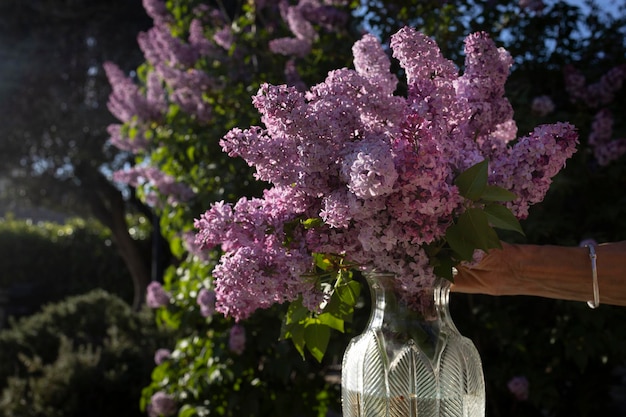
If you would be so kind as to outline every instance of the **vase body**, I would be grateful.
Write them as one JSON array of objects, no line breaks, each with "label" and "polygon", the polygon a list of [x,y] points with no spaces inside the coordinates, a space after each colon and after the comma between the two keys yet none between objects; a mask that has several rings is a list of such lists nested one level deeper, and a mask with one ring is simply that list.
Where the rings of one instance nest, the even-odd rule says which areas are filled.
[{"label": "vase body", "polygon": [[342,366],[342,408],[344,417],[485,417],[485,388],[481,361],[477,350],[471,340],[461,335],[450,318],[448,306],[449,282],[440,279],[432,289],[426,291],[418,304],[420,308],[410,307],[396,295],[393,285],[394,275],[369,272],[366,276],[372,297],[372,309],[368,325],[362,334],[352,339],[344,354]]}]

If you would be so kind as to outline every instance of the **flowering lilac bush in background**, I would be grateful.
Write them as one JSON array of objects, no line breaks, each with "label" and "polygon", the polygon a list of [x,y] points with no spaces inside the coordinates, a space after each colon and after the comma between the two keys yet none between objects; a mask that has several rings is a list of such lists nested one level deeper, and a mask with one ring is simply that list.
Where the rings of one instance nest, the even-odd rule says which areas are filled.
[{"label": "flowering lilac bush in background", "polygon": [[565,87],[572,103],[581,103],[594,110],[598,109],[592,122],[588,142],[593,151],[595,159],[600,166],[606,166],[626,153],[626,138],[613,138],[613,115],[607,106],[614,101],[616,93],[620,91],[626,78],[626,65],[620,65],[612,68],[600,77],[599,81],[587,85],[584,75],[571,65],[564,68]]},{"label": "flowering lilac bush in background", "polygon": [[[151,383],[143,392],[142,407],[151,414],[189,412],[245,415],[280,414],[288,410],[304,415],[318,415],[337,394],[329,391],[319,365],[299,364],[287,366],[300,371],[297,375],[283,369],[299,354],[286,351],[287,342],[277,343],[280,319],[276,311],[250,319],[253,329],[272,326],[276,330],[260,333],[215,313],[215,293],[210,271],[216,262],[215,253],[200,250],[193,240],[193,221],[211,202],[244,194],[259,194],[264,184],[255,182],[246,163],[224,158],[217,142],[235,122],[257,123],[258,117],[248,98],[263,80],[276,82],[286,80],[293,85],[305,85],[301,77],[315,71],[301,69],[310,52],[318,54],[311,59],[322,65],[342,49],[319,56],[319,39],[341,30],[348,15],[338,1],[333,5],[308,0],[292,4],[278,2],[242,7],[238,14],[229,14],[230,6],[219,8],[197,2],[144,0],[144,6],[155,26],[138,36],[138,43],[147,61],[134,76],[124,74],[115,63],[107,62],[103,67],[112,86],[108,107],[119,122],[109,126],[110,143],[130,156],[128,166],[112,174],[112,180],[131,189],[160,216],[160,228],[170,244],[173,265],[166,271],[163,283],[153,281],[147,289],[146,304],[155,310],[157,322],[176,336],[171,344],[154,353],[156,365]],[[272,52],[270,46],[273,40],[292,36],[304,42],[307,53]],[[302,397],[301,403],[285,404],[285,398]],[[233,397],[234,390],[246,400],[240,401]]]}]

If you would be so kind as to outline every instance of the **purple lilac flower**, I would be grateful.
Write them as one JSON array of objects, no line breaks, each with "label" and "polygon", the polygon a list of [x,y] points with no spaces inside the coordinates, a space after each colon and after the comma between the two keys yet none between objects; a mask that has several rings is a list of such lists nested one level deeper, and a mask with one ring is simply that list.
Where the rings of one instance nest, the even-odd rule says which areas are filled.
[{"label": "purple lilac flower", "polygon": [[215,304],[216,296],[214,291],[205,288],[201,288],[196,298],[196,302],[200,307],[201,315],[204,317],[208,317],[212,316],[215,310]]},{"label": "purple lilac flower", "polygon": [[614,119],[610,110],[603,108],[597,112],[592,123],[591,130],[588,138],[588,142],[593,151],[594,157],[600,166],[606,166],[626,153],[626,138],[613,139],[613,125]]},{"label": "purple lilac flower", "polygon": [[215,43],[224,49],[229,50],[232,46],[234,42],[234,36],[230,27],[229,26],[225,26],[219,30],[213,35],[213,39]]},{"label": "purple lilac flower", "polygon": [[320,4],[309,0],[309,2],[300,5],[301,12],[303,17],[308,21],[315,24],[318,24],[328,31],[335,31],[344,28],[349,16],[346,11],[338,9],[337,6],[345,5],[335,1],[336,4],[329,4],[331,3],[326,1],[327,5],[318,5]]},{"label": "purple lilac flower", "polygon": [[601,146],[594,149],[594,154],[600,166],[606,166],[626,153],[626,138],[618,138],[620,139],[615,139]]},{"label": "purple lilac flower", "polygon": [[168,66],[186,68],[192,66],[198,59],[200,54],[198,48],[193,44],[185,43],[183,40],[173,36],[167,25],[156,25],[149,30],[138,35],[138,42],[140,47],[148,59],[153,65],[157,66],[162,63],[166,63]]},{"label": "purple lilac flower", "polygon": [[200,20],[198,19],[193,19],[190,24],[188,41],[190,45],[197,50],[200,56],[208,56],[216,52],[216,49],[212,43],[205,37],[204,33],[204,29]]},{"label": "purple lilac flower", "polygon": [[147,305],[151,308],[157,308],[168,305],[170,301],[170,294],[166,292],[160,283],[156,281],[152,281],[147,288],[146,297],[146,301]]},{"label": "purple lilac flower", "polygon": [[165,1],[159,0],[142,0],[143,7],[147,14],[154,20],[155,24],[161,24],[170,21],[170,15],[165,3]]},{"label": "purple lilac flower", "polygon": [[245,348],[246,338],[245,330],[243,326],[239,324],[236,324],[231,327],[229,334],[229,338],[228,343],[229,350],[238,355],[240,355],[244,352]]},{"label": "purple lilac flower", "polygon": [[532,112],[537,113],[541,118],[546,116],[554,111],[555,107],[554,103],[550,97],[546,95],[542,95],[534,98],[531,104],[531,108]]},{"label": "purple lilac flower", "polygon": [[170,358],[172,352],[168,349],[162,348],[159,349],[158,348],[154,355],[154,361],[156,365],[159,365]]},{"label": "purple lilac flower", "polygon": [[103,67],[113,90],[109,97],[107,105],[110,112],[122,122],[129,122],[133,117],[137,117],[141,120],[145,121],[149,121],[157,119],[161,116],[160,108],[153,108],[145,97],[140,93],[137,85],[128,77],[123,72],[116,64],[109,62],[104,62]]},{"label": "purple lilac flower", "polygon": [[158,190],[161,195],[166,196],[169,204],[174,204],[187,201],[193,197],[195,193],[186,185],[177,181],[171,176],[164,173],[157,168],[152,166],[135,166],[128,169],[117,171],[113,173],[113,179],[118,182],[129,184],[130,186],[137,187],[149,184],[153,187]]},{"label": "purple lilac flower", "polygon": [[468,134],[472,133],[481,138],[487,136],[502,123],[512,119],[513,113],[512,107],[504,95],[506,79],[513,61],[509,53],[502,48],[497,48],[493,40],[486,33],[480,32],[468,36],[465,41],[465,73],[454,82],[456,94],[458,98],[464,97],[468,100],[471,111],[467,124]]},{"label": "purple lilac flower", "polygon": [[391,193],[398,177],[395,167],[391,151],[391,144],[377,136],[372,136],[359,142],[354,142],[355,146],[344,155],[341,171],[341,177],[346,183],[348,188],[356,197],[366,199],[372,197],[387,195]]},{"label": "purple lilac flower", "polygon": [[568,94],[572,103],[575,103],[580,101],[584,101],[587,93],[586,88],[586,79],[584,75],[576,68],[572,65],[566,65],[563,71],[566,91]]},{"label": "purple lilac flower", "polygon": [[599,81],[587,86],[587,95],[586,99],[587,103],[590,107],[597,107],[609,104],[614,100],[615,94],[618,90],[620,90],[626,77],[626,64],[612,68],[601,77]]},{"label": "purple lilac flower", "polygon": [[529,206],[541,201],[547,192],[554,176],[563,168],[565,161],[576,152],[577,135],[573,127],[566,123],[557,123],[552,125],[543,125],[536,128],[531,134],[520,139],[513,148],[509,148],[509,152],[493,162],[490,167],[491,171],[490,181],[513,192],[517,195],[517,200],[507,203],[507,207],[519,218],[527,218]]},{"label": "purple lilac flower", "polygon": [[290,30],[294,34],[297,39],[312,41],[317,37],[317,33],[310,22],[304,18],[302,11],[302,0],[298,6],[289,6],[286,13],[286,20]]},{"label": "purple lilac flower", "polygon": [[287,24],[293,36],[274,39],[269,42],[269,48],[271,52],[293,57],[303,57],[310,53],[313,44],[318,37],[318,35],[313,23],[318,24],[327,30],[332,31],[342,30],[348,17],[347,13],[338,9],[341,4],[334,4],[330,3],[324,4],[317,0],[300,0],[297,5],[290,5],[286,2],[279,3],[282,18]]},{"label": "purple lilac flower", "polygon": [[178,409],[175,398],[173,396],[162,391],[158,391],[152,395],[149,406],[149,416],[160,416],[167,417],[175,415],[177,413]]},{"label": "purple lilac flower", "polygon": [[294,59],[292,58],[287,61],[285,65],[285,78],[287,86],[292,86],[296,88],[300,92],[306,91],[307,87],[300,76]]},{"label": "purple lilac flower", "polygon": [[139,129],[134,137],[131,138],[126,136],[123,132],[123,125],[119,124],[112,124],[107,127],[107,132],[110,136],[109,141],[119,149],[136,153],[142,152],[147,149],[149,143],[145,138],[143,131]]},{"label": "purple lilac flower", "polygon": [[564,75],[566,90],[570,97],[570,101],[574,103],[581,102],[592,108],[597,108],[608,104],[614,100],[615,94],[622,86],[626,78],[626,63],[612,68],[600,78],[600,80],[592,84],[587,85],[584,75],[577,69],[571,65],[564,67]]},{"label": "purple lilac flower", "polygon": [[[217,311],[241,321],[254,311],[303,296],[306,307],[316,312],[325,296],[314,280],[304,278],[313,266],[311,253],[337,254],[362,267],[394,272],[407,297],[413,298],[433,282],[434,274],[423,246],[444,237],[447,227],[469,206],[453,182],[458,174],[478,162],[489,159],[490,184],[504,186],[519,197],[508,205],[515,215],[524,219],[530,206],[542,200],[552,179],[575,150],[577,136],[573,126],[563,123],[541,126],[509,146],[518,134],[511,107],[504,95],[504,87],[512,58],[483,32],[466,38],[466,72],[460,76],[454,63],[444,58],[433,40],[411,28],[403,28],[391,38],[392,53],[405,71],[408,84],[407,98],[394,95],[397,80],[391,75],[389,58],[373,35],[365,35],[353,48],[355,69],[331,70],[325,80],[304,92],[285,86],[262,85],[253,101],[264,125],[232,129],[219,143],[230,156],[240,156],[256,169],[256,177],[273,185],[262,198],[240,199],[236,204],[216,203],[196,221],[196,243],[207,249],[219,245],[224,252],[214,272]],[[306,230],[299,221],[312,218],[321,220],[319,226]]]},{"label": "purple lilac flower", "polygon": [[205,262],[209,261],[210,257],[209,252],[205,251],[201,247],[196,241],[196,235],[194,231],[186,231],[181,234],[182,241],[187,251],[202,261]]},{"label": "purple lilac flower", "polygon": [[527,378],[523,376],[518,376],[513,378],[507,383],[507,387],[511,393],[517,401],[526,401],[529,396],[529,382]]},{"label": "purple lilac flower", "polygon": [[274,39],[269,42],[268,46],[271,52],[278,54],[289,56],[303,57],[309,54],[311,50],[311,43],[307,40],[303,39],[284,37],[286,38],[280,38]]}]

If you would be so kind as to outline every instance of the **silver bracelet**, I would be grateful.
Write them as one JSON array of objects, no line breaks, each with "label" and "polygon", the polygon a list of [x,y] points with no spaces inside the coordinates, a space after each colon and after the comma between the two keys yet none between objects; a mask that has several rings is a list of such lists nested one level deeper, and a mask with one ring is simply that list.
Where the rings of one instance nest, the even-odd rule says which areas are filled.
[{"label": "silver bracelet", "polygon": [[588,301],[587,303],[589,307],[593,309],[597,308],[600,304],[599,295],[599,291],[597,273],[597,257],[595,247],[591,242],[585,245],[589,250],[589,255],[591,262],[592,275],[593,289],[593,301]]}]

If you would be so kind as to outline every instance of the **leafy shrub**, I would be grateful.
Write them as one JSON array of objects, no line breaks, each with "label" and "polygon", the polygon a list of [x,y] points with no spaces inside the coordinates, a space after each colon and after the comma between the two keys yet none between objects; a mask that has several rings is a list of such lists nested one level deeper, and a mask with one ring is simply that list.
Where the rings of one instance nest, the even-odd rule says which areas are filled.
[{"label": "leafy shrub", "polygon": [[150,379],[154,353],[164,335],[157,332],[152,315],[148,310],[135,314],[128,304],[118,297],[97,288],[87,294],[70,297],[59,303],[46,305],[41,312],[11,323],[11,328],[0,332],[0,387],[2,394],[0,401],[0,416],[44,416],[49,417],[82,416],[136,416],[143,415],[138,408],[141,389]]},{"label": "leafy shrub", "polygon": [[95,288],[100,288],[118,295],[128,301],[132,300],[133,291],[131,278],[121,258],[112,244],[109,231],[95,221],[79,219],[72,219],[63,224],[44,222],[33,223],[27,220],[10,219],[0,219],[0,251],[3,255],[0,259],[0,288],[8,289],[11,304],[9,314],[16,315],[28,314],[47,302],[57,301],[69,295],[81,294]]}]

